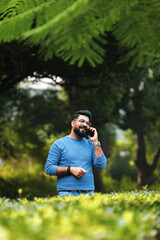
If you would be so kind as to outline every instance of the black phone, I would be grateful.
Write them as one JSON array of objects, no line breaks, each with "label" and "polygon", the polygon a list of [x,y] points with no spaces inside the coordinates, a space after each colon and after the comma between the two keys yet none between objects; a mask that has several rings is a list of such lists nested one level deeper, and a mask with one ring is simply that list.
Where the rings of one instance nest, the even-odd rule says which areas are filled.
[{"label": "black phone", "polygon": [[94,131],[89,129],[86,134],[92,137],[94,136]]}]

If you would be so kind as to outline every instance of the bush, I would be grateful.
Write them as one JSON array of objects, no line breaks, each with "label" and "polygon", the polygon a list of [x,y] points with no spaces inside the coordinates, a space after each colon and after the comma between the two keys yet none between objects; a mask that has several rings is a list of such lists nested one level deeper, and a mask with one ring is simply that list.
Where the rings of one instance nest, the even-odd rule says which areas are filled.
[{"label": "bush", "polygon": [[160,215],[159,211],[160,201],[160,193],[144,191],[142,192],[132,192],[109,194],[97,194],[93,197],[86,195],[82,195],[79,197],[73,197],[69,196],[64,198],[56,197],[47,199],[39,198],[35,198],[34,201],[27,201],[27,199],[19,199],[12,201],[5,198],[0,199],[0,239],[7,240],[19,240],[23,239],[34,240],[48,240],[55,239],[60,240],[65,239],[76,240],[74,239],[85,240],[118,240],[125,239],[144,240],[148,239],[153,240],[159,239],[160,229]]},{"label": "bush", "polygon": [[12,165],[8,163],[3,166],[0,167],[1,168],[0,175],[0,196],[3,197],[12,198],[16,198],[19,196],[18,191],[18,189],[22,188],[22,197],[25,197],[32,198],[36,196],[39,197],[45,197],[49,195],[52,196],[57,194],[56,189],[56,177],[51,177],[46,175],[44,172],[43,166],[39,164],[35,164],[31,166],[26,165],[28,164],[20,163],[21,164],[15,163]]}]

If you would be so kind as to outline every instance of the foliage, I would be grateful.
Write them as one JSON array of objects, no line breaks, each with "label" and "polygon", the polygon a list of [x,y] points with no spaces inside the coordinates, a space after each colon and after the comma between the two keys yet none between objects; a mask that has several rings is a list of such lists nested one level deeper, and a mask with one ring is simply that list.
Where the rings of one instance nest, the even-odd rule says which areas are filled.
[{"label": "foliage", "polygon": [[28,154],[28,156],[31,156],[39,161],[45,161],[49,146],[48,147],[47,140],[59,135],[59,133],[64,134],[64,128],[67,132],[68,124],[68,113],[66,103],[67,102],[60,99],[60,91],[53,91],[47,90],[38,92],[31,90],[18,89],[16,90],[11,90],[6,94],[1,95],[0,100],[1,105],[0,110],[1,115],[0,122],[1,123],[0,130],[1,138],[0,149],[1,151],[0,156],[4,159],[9,159],[10,157],[19,158],[21,154]]},{"label": "foliage", "polygon": [[[98,135],[102,145],[102,147],[106,157],[109,158],[110,158],[112,150],[113,147],[116,142],[116,134],[117,128],[114,124],[110,123],[105,123],[107,124],[101,125],[98,129],[97,127],[98,133]],[[101,119],[102,121],[102,118]]]},{"label": "foliage", "polygon": [[135,157],[135,153],[136,149],[135,148],[136,146],[134,137],[131,131],[129,129],[124,135],[125,138],[124,141],[120,140],[117,140],[112,149],[112,153],[108,161],[108,166],[106,169],[106,171],[110,174],[112,178],[119,181],[119,184],[120,182],[124,175],[125,176],[131,177],[131,178],[134,182],[136,179],[136,170],[134,161]]},{"label": "foliage", "polygon": [[132,179],[132,176],[127,176],[129,175],[125,176],[127,175],[123,175],[122,179],[121,179],[119,187],[120,191],[132,191],[132,190],[137,188],[137,184],[135,180],[134,182]]},{"label": "foliage", "polygon": [[115,193],[103,195],[101,194],[97,194],[93,197],[86,195],[82,195],[79,197],[68,197],[62,198],[58,197],[48,198],[34,198],[34,201],[28,201],[24,198],[22,199],[12,200],[4,198],[0,198],[0,237],[4,240],[18,240],[26,238],[30,240],[71,239],[88,239],[106,239],[110,240],[131,239],[137,240],[152,239],[150,240],[158,239],[160,232],[159,233],[160,215],[159,211],[160,199],[160,192],[152,192],[144,191],[142,192],[137,192]]},{"label": "foliage", "polygon": [[98,70],[96,74],[84,79],[81,80],[88,85],[90,84],[92,86],[96,85],[96,87],[84,89],[81,95],[82,95],[82,103],[87,106],[87,108],[92,110],[93,118],[93,120],[97,127],[100,126],[101,128],[103,124],[108,123],[113,121],[113,110],[122,97],[122,93],[118,90],[120,90],[118,75],[117,73],[113,74],[113,69],[110,71],[109,69],[105,69],[100,72]]},{"label": "foliage", "polygon": [[[66,61],[70,60],[70,64],[77,62],[80,67],[86,59],[93,66],[99,63],[102,63],[105,52],[103,46],[106,41],[105,37],[108,31],[112,31],[115,37],[119,40],[121,48],[130,48],[127,58],[134,58],[133,64],[143,62],[145,55],[150,63],[155,57],[159,58],[160,53],[159,44],[159,30],[158,25],[160,18],[160,4],[158,0],[151,1],[147,0],[140,1],[136,0],[132,1],[125,0],[121,1],[115,0],[111,1],[107,0],[75,0],[61,0],[57,1],[47,0],[25,0],[21,1],[17,0],[1,0],[0,7],[0,15],[1,19],[0,30],[1,34],[0,39],[0,43],[9,42],[15,40],[24,40],[31,45],[38,45],[40,54],[46,59],[50,59],[55,55],[60,57]],[[122,56],[123,60],[127,57]]]},{"label": "foliage", "polygon": [[23,197],[32,198],[36,196],[39,197],[45,197],[49,195],[54,196],[52,195],[56,195],[56,178],[54,177],[47,176],[44,171],[44,166],[40,163],[35,163],[33,159],[28,157],[24,155],[25,156],[21,156],[21,160],[17,159],[17,161],[13,159],[9,162],[5,162],[4,166],[0,166],[0,196],[3,197],[12,198],[16,198],[19,196],[18,191],[18,189],[22,189],[21,197],[22,196]]},{"label": "foliage", "polygon": [[116,114],[117,119],[117,123],[121,128],[125,130],[129,128],[133,130],[134,134],[140,131],[147,136],[147,132],[150,136],[150,131],[157,133],[159,130],[159,106],[160,83],[156,76],[157,74],[155,69],[149,69],[144,67],[142,68],[135,68],[134,71],[126,73],[126,83],[122,86],[124,93],[123,97],[121,99],[120,103],[117,104],[117,116]]},{"label": "foliage", "polygon": [[[117,105],[115,111],[115,119],[119,127],[125,130],[130,128],[136,136],[137,148],[136,156],[134,160],[138,169],[138,178],[137,176],[138,185],[140,186],[148,184],[149,185],[154,182],[153,173],[157,166],[158,161],[160,156],[160,151],[159,140],[158,142],[160,128],[159,127],[159,117],[160,113],[159,108],[160,100],[159,102],[160,87],[159,78],[156,77],[157,73],[155,69],[148,69],[145,67],[141,68],[135,68],[134,71],[126,73],[126,77],[128,80],[123,87],[124,94],[121,100]],[[152,146],[153,151],[151,155],[151,149],[148,151],[146,151],[147,147],[146,142],[147,138],[149,143],[153,137],[155,145]],[[150,151],[150,156],[146,153]]]}]

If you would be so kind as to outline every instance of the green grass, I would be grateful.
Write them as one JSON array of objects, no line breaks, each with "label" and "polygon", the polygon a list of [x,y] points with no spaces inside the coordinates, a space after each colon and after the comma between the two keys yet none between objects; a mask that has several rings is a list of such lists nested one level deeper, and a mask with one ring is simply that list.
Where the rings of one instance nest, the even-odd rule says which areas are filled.
[{"label": "green grass", "polygon": [[57,196],[50,198],[34,198],[34,201],[29,201],[25,198],[22,199],[12,200],[5,198],[0,198],[0,239],[7,240],[77,240],[86,239],[99,240],[103,239],[116,240],[118,239],[123,240],[139,240],[143,239],[145,240],[160,239],[160,192],[153,192],[143,191],[141,192],[130,192],[106,194],[97,194],[93,197],[86,195],[82,195],[79,197],[70,197],[61,198]]}]

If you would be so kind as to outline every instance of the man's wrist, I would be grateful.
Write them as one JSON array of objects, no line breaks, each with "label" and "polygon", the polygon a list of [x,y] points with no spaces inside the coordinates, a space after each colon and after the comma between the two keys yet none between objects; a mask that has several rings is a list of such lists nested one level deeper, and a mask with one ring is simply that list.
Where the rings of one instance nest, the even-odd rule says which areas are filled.
[{"label": "man's wrist", "polygon": [[99,142],[97,138],[96,140],[92,140],[93,144],[95,145]]},{"label": "man's wrist", "polygon": [[101,143],[98,141],[94,142],[93,141],[94,147],[101,147]]},{"label": "man's wrist", "polygon": [[67,169],[67,175],[71,175],[70,168],[70,166],[68,166]]}]

